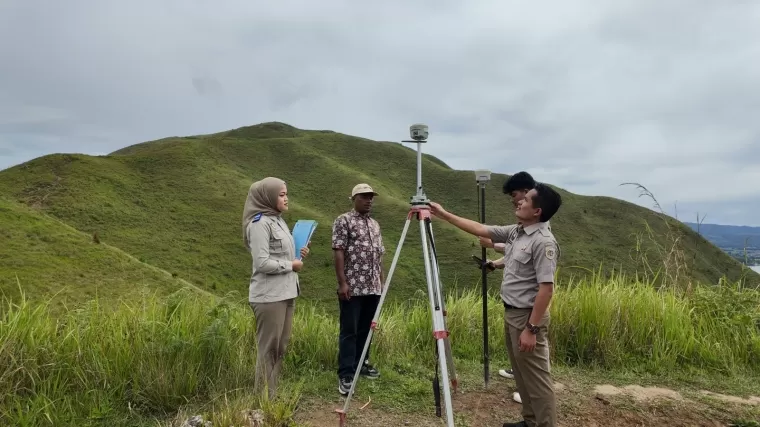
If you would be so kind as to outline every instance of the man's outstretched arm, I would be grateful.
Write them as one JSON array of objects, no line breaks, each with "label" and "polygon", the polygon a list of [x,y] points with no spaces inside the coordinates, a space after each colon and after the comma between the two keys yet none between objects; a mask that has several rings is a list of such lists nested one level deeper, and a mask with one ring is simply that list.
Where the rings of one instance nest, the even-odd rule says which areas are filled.
[{"label": "man's outstretched arm", "polygon": [[435,216],[448,222],[460,229],[472,235],[484,237],[491,237],[488,229],[485,225],[475,221],[460,217],[452,213],[448,212],[438,203],[430,202],[431,213]]},{"label": "man's outstretched arm", "polygon": [[459,217],[447,211],[437,203],[431,202],[430,205],[432,214],[450,223],[460,229],[468,233],[476,236],[489,238],[494,244],[494,246],[508,242],[510,234],[517,225],[500,226],[486,225],[465,218]]}]

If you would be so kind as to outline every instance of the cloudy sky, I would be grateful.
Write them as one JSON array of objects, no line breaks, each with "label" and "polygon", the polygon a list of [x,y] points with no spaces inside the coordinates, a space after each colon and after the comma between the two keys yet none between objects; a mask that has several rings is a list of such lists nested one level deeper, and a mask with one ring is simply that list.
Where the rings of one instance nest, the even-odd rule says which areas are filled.
[{"label": "cloudy sky", "polygon": [[677,204],[679,218],[694,221],[697,212],[706,213],[705,223],[760,225],[760,2],[735,0],[493,1],[416,0],[357,1],[147,0],[1,0],[0,5],[0,169],[52,152],[104,154],[133,143],[169,136],[209,133],[267,121],[282,121],[301,128],[326,129],[392,142],[407,138],[409,124],[422,121],[430,126],[431,142],[425,149],[458,169],[488,168],[505,174],[528,169],[536,178],[580,194],[618,197],[651,207],[635,188],[618,185],[632,180],[650,188],[670,215]]}]

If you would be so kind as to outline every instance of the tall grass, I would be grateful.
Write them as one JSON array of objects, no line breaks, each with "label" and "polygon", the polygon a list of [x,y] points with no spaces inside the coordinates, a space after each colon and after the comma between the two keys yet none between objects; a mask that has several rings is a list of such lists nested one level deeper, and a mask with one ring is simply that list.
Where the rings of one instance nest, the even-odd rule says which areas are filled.
[{"label": "tall grass", "polygon": [[655,289],[651,284],[617,275],[605,281],[595,280],[579,283],[570,283],[560,290],[561,294],[552,308],[553,324],[550,333],[556,360],[568,364],[645,370],[656,373],[680,368],[709,370],[729,374],[746,369],[753,369],[760,372],[760,293],[744,288],[739,284],[725,284],[714,287],[698,287],[688,290],[673,288]]},{"label": "tall grass", "polygon": [[[215,425],[242,423],[242,410],[263,408],[272,425],[286,425],[299,396],[295,391],[285,403],[256,401],[250,394],[256,355],[253,312],[238,300],[212,297],[184,289],[168,298],[154,296],[137,303],[125,303],[114,310],[103,309],[97,302],[54,316],[46,303],[21,300],[15,303],[5,302],[0,320],[0,423],[14,425],[85,425],[97,422],[131,425],[171,419],[186,404],[205,405]],[[701,287],[687,293],[673,288],[656,289],[651,285],[620,275],[605,280],[599,278],[559,284],[551,308],[553,318],[550,332],[554,363],[663,372],[678,369],[712,370],[722,373],[749,371],[760,373],[760,293],[737,286]],[[387,370],[414,370],[432,368],[433,343],[429,309],[424,296],[411,302],[386,304],[373,347],[373,362]],[[297,303],[293,335],[285,367],[286,375],[295,378],[308,371],[334,372],[336,365],[338,319],[303,299]],[[477,289],[447,301],[454,356],[459,360],[480,361],[482,352],[481,305]],[[489,302],[491,355],[504,355],[503,308],[495,295]]]}]

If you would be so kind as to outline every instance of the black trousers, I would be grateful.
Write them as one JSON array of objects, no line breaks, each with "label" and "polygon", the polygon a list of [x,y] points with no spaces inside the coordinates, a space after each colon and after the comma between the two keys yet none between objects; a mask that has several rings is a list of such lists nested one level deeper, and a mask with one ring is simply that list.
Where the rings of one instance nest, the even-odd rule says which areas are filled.
[{"label": "black trousers", "polygon": [[[371,323],[380,299],[380,295],[367,295],[363,296],[351,296],[348,301],[339,300],[340,308],[340,327],[338,363],[338,378],[344,378],[348,377],[352,379],[357,369],[363,362],[359,360],[370,329]],[[369,348],[365,359],[369,361]]]}]

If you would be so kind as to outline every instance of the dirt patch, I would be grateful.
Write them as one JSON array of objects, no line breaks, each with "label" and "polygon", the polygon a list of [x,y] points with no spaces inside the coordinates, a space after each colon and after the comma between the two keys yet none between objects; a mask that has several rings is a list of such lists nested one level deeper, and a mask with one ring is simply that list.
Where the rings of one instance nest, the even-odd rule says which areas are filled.
[{"label": "dirt patch", "polygon": [[760,405],[760,397],[752,396],[746,399],[739,397],[716,393],[704,390],[700,391],[704,395],[711,397],[731,403],[743,404],[750,405]]},{"label": "dirt patch", "polygon": [[[465,426],[478,426],[482,427],[495,426],[501,427],[506,420],[520,420],[520,404],[511,400],[512,392],[507,393],[503,389],[501,392],[491,391],[473,391],[459,392],[451,396],[455,420],[466,420]],[[351,427],[377,426],[388,427],[404,426],[437,427],[445,425],[445,410],[443,397],[441,401],[443,417],[437,418],[431,395],[430,407],[413,413],[400,413],[396,411],[390,411],[379,408],[371,401],[356,402],[349,410],[346,426]],[[311,427],[339,427],[339,416],[334,410],[342,405],[338,403],[315,402],[307,408],[302,408],[296,418],[298,422]]]},{"label": "dirt patch", "polygon": [[[597,426],[628,427],[646,425],[667,425],[671,427],[711,427],[726,426],[728,422],[724,414],[716,413],[683,398],[674,390],[631,386],[619,388],[607,385],[597,387],[594,393],[583,392],[558,393],[557,405],[558,427]],[[501,427],[504,422],[521,420],[521,405],[511,400],[512,388],[504,387],[487,390],[471,390],[457,393],[453,398],[455,420],[458,426],[479,427]],[[430,407],[411,413],[402,413],[373,406],[374,402],[361,409],[367,401],[362,401],[351,408],[346,423],[347,427],[367,427],[374,426],[389,427],[404,426],[437,427],[445,425],[445,419],[436,417],[432,401]],[[338,416],[335,412],[336,402],[314,402],[309,408],[301,408],[297,419],[302,425],[314,427],[338,427]],[[634,396],[634,404],[615,400],[611,401],[597,398],[602,392],[606,396]],[[568,390],[564,385],[557,389]]]},{"label": "dirt patch", "polygon": [[[666,425],[670,427],[727,427],[741,410],[727,410],[726,405],[715,406],[688,399],[675,390],[665,388],[630,385],[619,387],[607,384],[589,386],[571,381],[565,384],[554,382],[557,393],[557,423],[558,427],[593,426],[629,427],[647,425]],[[512,400],[512,394],[515,390],[515,384],[507,382],[484,389],[475,388],[461,389],[453,396],[454,418],[457,426],[476,427],[501,427],[504,422],[521,420],[521,405]],[[346,427],[368,427],[372,426],[389,427],[406,426],[435,427],[446,426],[445,418],[437,418],[431,397],[428,405],[412,411],[382,407],[368,397],[354,402],[349,411]],[[296,418],[300,425],[314,427],[338,427],[339,419],[335,409],[342,406],[342,398],[337,398],[331,401],[317,399],[300,408]],[[705,392],[715,398],[752,404],[746,410],[754,411],[760,404],[760,398],[744,399]]]},{"label": "dirt patch", "polygon": [[453,403],[455,416],[468,422],[464,425],[473,426],[502,426],[504,422],[511,421],[518,421],[522,418],[520,415],[521,405],[512,400],[512,391],[507,391],[502,389],[499,391],[470,391],[465,394],[458,395]]},{"label": "dirt patch", "polygon": [[676,406],[663,408],[655,406],[644,405],[635,407],[619,407],[615,405],[604,405],[597,400],[596,404],[584,405],[578,412],[571,414],[561,414],[559,425],[563,426],[613,427],[654,426],[664,425],[670,427],[723,427],[727,425],[726,420],[721,417],[713,415],[707,415],[698,411],[690,410],[690,406]]},{"label": "dirt patch", "polygon": [[[349,412],[346,423],[346,427],[374,426],[381,426],[385,427],[394,426],[411,426],[432,427],[441,425],[435,417],[423,417],[418,415],[390,413],[385,411],[372,409],[357,409]],[[325,408],[323,409],[316,409],[307,413],[301,413],[296,418],[300,425],[315,427],[339,427],[339,419],[337,413],[332,409]]]},{"label": "dirt patch", "polygon": [[683,399],[680,393],[670,389],[654,387],[643,387],[636,385],[629,385],[622,388],[616,387],[612,385],[597,385],[594,390],[597,395],[606,396],[625,395],[630,396],[640,402],[667,399],[682,401]]},{"label": "dirt patch", "polygon": [[[629,427],[647,425],[667,425],[671,427],[724,427],[728,421],[721,417],[707,415],[698,411],[691,410],[689,406],[678,406],[665,408],[644,406],[632,407],[605,405],[586,395],[583,402],[568,409],[565,402],[558,402],[561,406],[558,410],[558,427],[588,426],[593,427]],[[505,421],[516,421],[520,419],[520,405],[506,398],[483,393],[470,392],[466,396],[458,396],[454,403],[455,420],[462,423],[457,425],[472,427],[501,427]],[[368,408],[362,410],[357,408],[350,412],[346,427],[387,427],[407,426],[436,427],[445,426],[445,420],[436,417],[433,408],[413,414],[403,414]],[[313,427],[338,427],[338,416],[333,411],[332,404],[306,413],[301,413],[297,418],[301,425]]]}]

